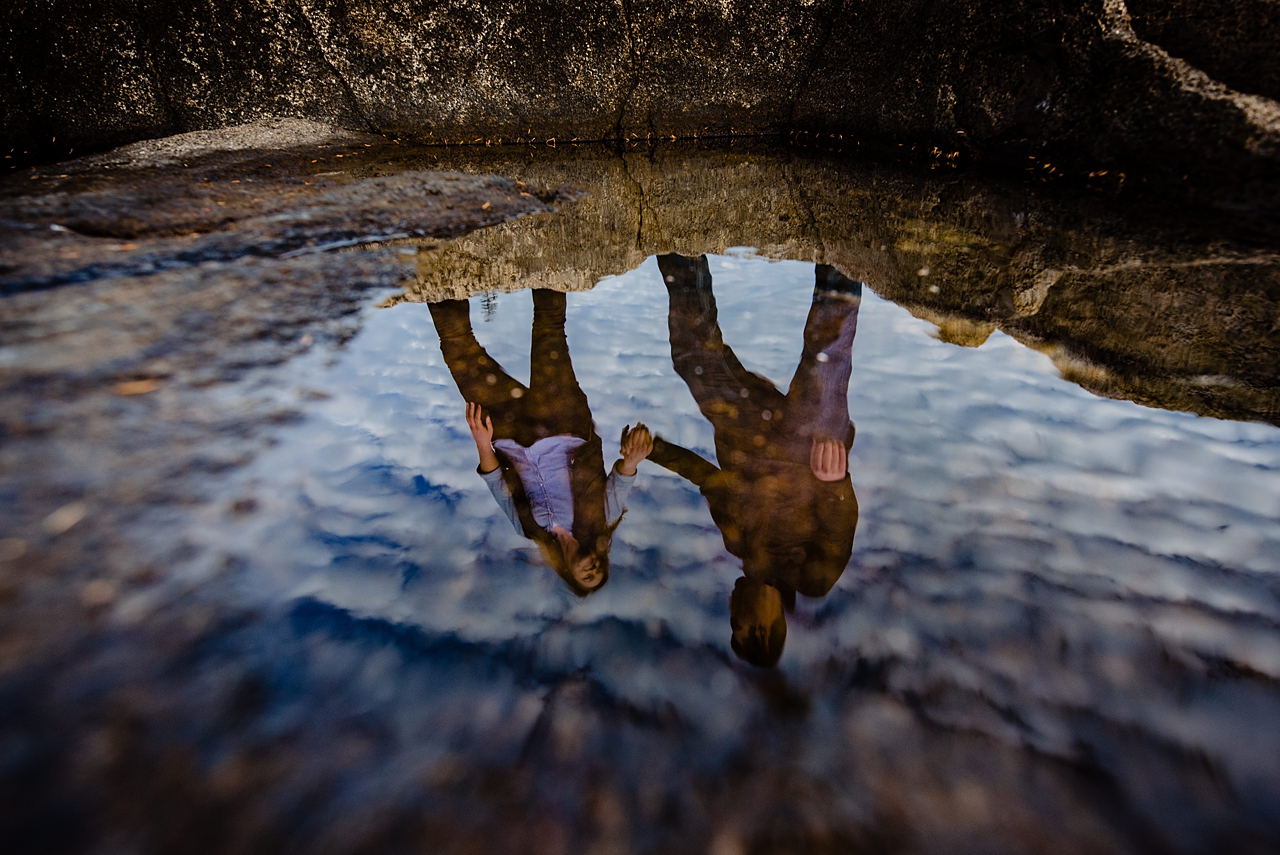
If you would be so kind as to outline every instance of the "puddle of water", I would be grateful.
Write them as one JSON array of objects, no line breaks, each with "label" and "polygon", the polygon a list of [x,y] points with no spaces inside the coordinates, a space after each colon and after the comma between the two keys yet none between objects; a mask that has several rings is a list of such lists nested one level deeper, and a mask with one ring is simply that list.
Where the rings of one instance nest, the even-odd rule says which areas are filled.
[{"label": "puddle of water", "polygon": [[[1,543],[0,822],[20,848],[273,848],[445,852],[1268,851],[1280,837],[1280,603],[1280,435],[1277,428],[1274,232],[1128,215],[1116,202],[772,151],[578,148],[549,155],[395,146],[360,143],[360,163],[321,188],[319,151],[294,152],[287,194],[204,187],[212,161],[143,223],[138,264],[85,284],[39,290],[87,270],[81,250],[117,260],[124,247],[68,232],[8,247],[36,288],[6,298]],[[576,463],[545,508],[510,515],[479,473],[458,379],[521,444],[554,434]],[[12,205],[25,216],[112,223],[138,207],[133,195],[101,209],[79,178]],[[207,195],[241,212],[213,241],[230,260],[182,255],[170,234]],[[643,422],[659,440],[625,495],[626,512],[612,532],[607,474],[626,429]],[[548,563],[570,534],[587,553],[607,542],[608,582],[582,597]],[[405,238],[389,246],[278,259],[296,243],[419,232],[444,237],[548,206],[561,205],[447,242]],[[280,237],[276,213],[339,197],[355,205]],[[179,185],[159,172],[145,179],[157,196]]]},{"label": "puddle of water", "polygon": [[[373,312],[336,364],[293,369],[331,396],[231,483],[229,494],[254,497],[258,511],[230,530],[219,520],[202,537],[240,559],[236,599],[289,616],[265,634],[307,643],[285,669],[301,696],[275,713],[307,717],[308,743],[342,730],[353,714],[378,723],[373,756],[354,764],[332,828],[410,791],[426,816],[455,803],[497,812],[512,829],[537,826],[524,811],[547,812],[551,840],[607,839],[639,849],[697,841],[735,852],[771,842],[831,848],[872,839],[926,852],[969,838],[1003,849],[1193,850],[1268,838],[1277,819],[1280,693],[1280,428],[1192,416],[1094,396],[1061,377],[1051,359],[996,330],[977,348],[941,342],[936,327],[862,287],[809,263],[769,261],[742,251],[709,258],[699,282],[696,260],[653,258],[566,300],[567,352],[602,446],[598,480],[617,457],[622,430],[641,421],[668,444],[641,465],[610,547],[608,581],[590,596],[575,596],[534,541],[517,531],[481,477],[454,370],[469,384],[459,319],[465,307],[405,303]],[[529,385],[535,298],[528,291],[473,297],[467,311],[489,373]],[[840,438],[845,402],[856,431],[846,477],[820,483],[810,456],[812,436]],[[558,333],[557,296],[541,291],[542,335]],[[846,390],[839,363],[857,318]],[[436,322],[455,337],[450,365]],[[766,407],[785,418],[750,427]],[[815,274],[836,291],[815,298]],[[723,345],[708,315],[713,294]],[[571,387],[549,400],[572,403]]]}]

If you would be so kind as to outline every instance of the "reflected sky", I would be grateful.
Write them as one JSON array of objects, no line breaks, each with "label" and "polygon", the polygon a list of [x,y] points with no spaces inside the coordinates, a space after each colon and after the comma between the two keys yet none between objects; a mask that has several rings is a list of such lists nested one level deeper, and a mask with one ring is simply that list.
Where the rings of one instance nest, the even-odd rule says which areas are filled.
[{"label": "reflected sky", "polygon": [[[427,305],[406,303],[368,313],[362,332],[328,365],[295,370],[329,398],[236,478],[235,491],[256,496],[260,509],[223,546],[246,557],[238,597],[292,606],[299,627],[323,614],[440,644],[460,644],[477,660],[460,672],[454,653],[413,655],[376,635],[329,635],[370,709],[394,712],[411,752],[378,779],[388,792],[444,762],[520,766],[554,784],[589,766],[630,815],[632,842],[671,824],[644,788],[709,815],[734,817],[727,847],[764,835],[750,817],[770,788],[818,787],[815,808],[832,827],[895,828],[924,851],[958,833],[1022,835],[1020,845],[1089,846],[1094,851],[1200,851],[1280,833],[1280,429],[1221,421],[1096,397],[1060,377],[1049,358],[998,332],[974,349],[941,342],[933,325],[876,296],[873,284],[862,292],[847,400],[856,431],[848,469],[861,511],[848,568],[824,598],[798,597],[772,684],[730,652],[730,593],[743,573],[696,486],[650,461],[643,462],[612,545],[610,583],[588,598],[575,597],[502,513],[476,471],[476,452]],[[672,364],[666,289],[654,257],[569,299],[566,330],[573,364],[612,464],[623,427],[643,420],[655,433],[717,463],[714,429]],[[785,388],[797,367],[814,287],[813,264],[762,260],[746,250],[708,259],[724,338],[747,368]],[[533,301],[528,292],[473,298],[470,317],[479,342],[516,379],[527,382]],[[717,813],[705,782],[722,779],[740,801]],[[752,775],[741,772],[744,751],[761,764]]]}]

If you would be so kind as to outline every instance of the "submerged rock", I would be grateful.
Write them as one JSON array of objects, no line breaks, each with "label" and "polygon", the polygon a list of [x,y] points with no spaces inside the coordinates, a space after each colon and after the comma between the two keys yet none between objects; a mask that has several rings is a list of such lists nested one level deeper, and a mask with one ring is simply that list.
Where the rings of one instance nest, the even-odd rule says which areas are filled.
[{"label": "submerged rock", "polygon": [[135,275],[251,256],[280,258],[399,238],[447,238],[529,212],[547,210],[546,202],[503,178],[398,170],[389,175],[379,174],[378,162],[396,149],[381,137],[336,132],[323,125],[296,121],[259,123],[216,132],[200,132],[133,146],[8,179],[0,199],[0,292],[29,290],[108,277]]}]

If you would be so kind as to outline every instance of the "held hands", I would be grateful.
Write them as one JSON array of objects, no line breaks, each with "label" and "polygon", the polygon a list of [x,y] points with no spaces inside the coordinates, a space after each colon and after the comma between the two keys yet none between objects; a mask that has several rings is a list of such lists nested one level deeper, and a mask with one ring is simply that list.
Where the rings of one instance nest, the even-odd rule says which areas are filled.
[{"label": "held hands", "polygon": [[468,402],[466,406],[466,420],[479,454],[481,471],[486,474],[493,471],[499,467],[499,462],[492,448],[493,428],[491,418],[482,412],[482,408],[479,404]]},{"label": "held hands", "polygon": [[839,481],[844,478],[847,472],[848,458],[848,453],[843,443],[835,440],[820,440],[814,436],[811,449],[810,462],[811,470],[818,479],[825,482]]},{"label": "held hands", "polygon": [[623,458],[619,466],[619,472],[623,475],[628,477],[636,475],[638,463],[648,457],[653,450],[654,442],[650,430],[642,423],[637,423],[634,429],[629,425],[623,429],[620,441],[620,452]]}]

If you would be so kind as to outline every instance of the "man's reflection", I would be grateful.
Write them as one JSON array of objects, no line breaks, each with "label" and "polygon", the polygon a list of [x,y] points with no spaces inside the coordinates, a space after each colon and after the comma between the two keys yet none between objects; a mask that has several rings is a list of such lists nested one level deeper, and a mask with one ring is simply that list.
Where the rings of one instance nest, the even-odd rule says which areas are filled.
[{"label": "man's reflection", "polygon": [[613,532],[625,509],[625,498],[634,480],[637,466],[654,447],[645,425],[623,431],[620,459],[605,477],[601,439],[596,432],[587,400],[572,369],[565,330],[567,300],[563,293],[534,289],[530,383],[527,387],[510,377],[477,341],[471,326],[468,301],[452,300],[429,304],[444,358],[466,402],[466,418],[480,457],[479,473],[518,532],[538,543],[549,563],[575,593],[582,597],[599,589],[609,578],[608,556]]},{"label": "man's reflection", "polygon": [[825,595],[842,574],[850,558],[859,509],[846,467],[854,433],[847,406],[852,350],[862,286],[828,266],[819,265],[798,368],[785,396],[768,380],[745,369],[721,337],[707,259],[667,255],[657,259],[670,298],[669,325],[673,364],[713,428],[719,468],[690,450],[655,438],[651,460],[693,482],[705,497],[728,550],[743,562],[743,574],[731,596],[732,649],[741,658],[757,666],[771,666],[780,659],[786,635],[785,610],[792,609],[796,592],[813,598]]}]

